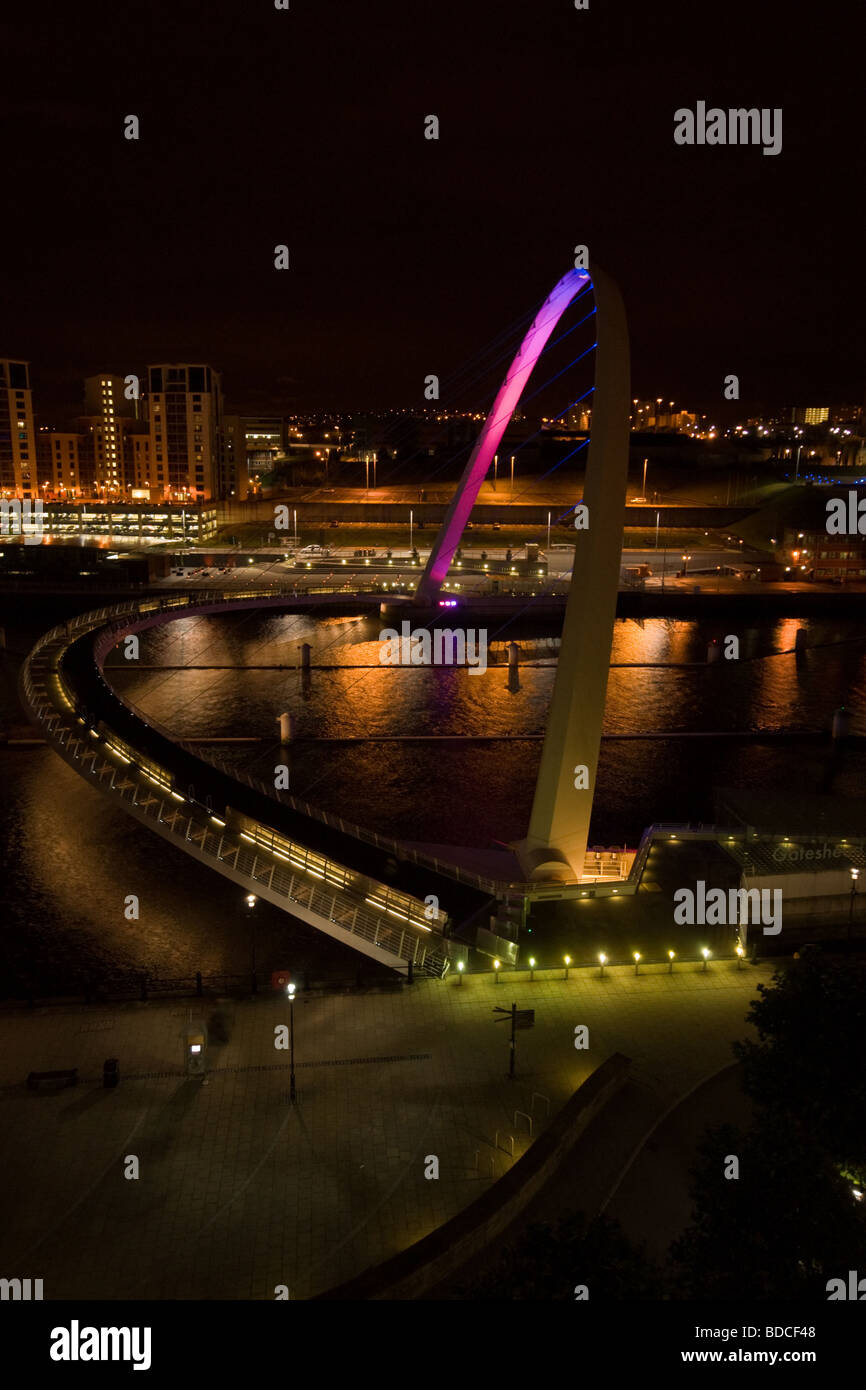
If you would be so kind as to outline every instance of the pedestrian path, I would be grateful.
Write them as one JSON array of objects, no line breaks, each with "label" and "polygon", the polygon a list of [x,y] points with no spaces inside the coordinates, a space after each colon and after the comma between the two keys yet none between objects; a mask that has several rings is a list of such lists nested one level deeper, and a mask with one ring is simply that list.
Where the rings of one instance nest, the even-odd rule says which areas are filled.
[{"label": "pedestrian path", "polygon": [[[208,1003],[149,1002],[108,1007],[60,1006],[0,1013],[0,1157],[6,1208],[0,1228],[0,1274],[45,1279],[45,1298],[273,1299],[278,1285],[302,1299],[343,1281],[415,1242],[474,1199],[518,1157],[577,1086],[614,1050],[633,1058],[634,1080],[658,1114],[731,1059],[730,1042],[747,1032],[743,1019],[758,982],[769,980],[772,967],[716,962],[712,967],[648,968],[638,976],[627,967],[515,982],[483,976],[419,981],[401,991],[302,998],[294,1005],[298,1104],[289,1105],[287,1053],[274,1047],[275,1030],[288,1022],[283,996],[224,1004],[227,1042],[210,1042],[204,1079],[184,1075],[183,1029]],[[517,1033],[517,1078],[508,1082],[508,1026],[495,1023],[494,1007],[534,1008],[535,1028]],[[53,1095],[26,1090],[27,1073],[73,1066],[79,1067],[79,1086]],[[102,1063],[118,1057],[121,1080],[116,1090],[102,1089]],[[589,1028],[588,1050],[573,1046],[578,1024]],[[432,1156],[438,1159],[439,1178],[424,1177]]]}]

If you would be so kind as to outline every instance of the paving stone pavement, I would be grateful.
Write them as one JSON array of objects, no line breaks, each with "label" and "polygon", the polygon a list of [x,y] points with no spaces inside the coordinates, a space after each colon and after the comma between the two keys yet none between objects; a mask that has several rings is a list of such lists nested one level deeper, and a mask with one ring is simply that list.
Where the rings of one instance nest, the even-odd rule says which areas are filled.
[{"label": "paving stone pavement", "polygon": [[[769,981],[773,966],[717,961],[705,973],[699,965],[653,966],[596,970],[536,972],[536,979],[482,976],[418,982],[398,993],[335,994],[298,999],[295,1009],[298,1104],[289,1104],[287,1053],[274,1047],[275,1028],[288,1021],[283,997],[224,1003],[231,1016],[227,1043],[210,1042],[206,1079],[184,1076],[182,1030],[190,1016],[208,1018],[215,1001],[50,1007],[0,1012],[0,1276],[44,1278],[46,1298],[273,1299],[277,1285],[287,1285],[293,1298],[306,1298],[362,1271],[419,1239],[483,1192],[511,1164],[509,1135],[518,1158],[531,1141],[519,1110],[531,1115],[536,1138],[551,1115],[614,1050],[633,1058],[635,1081],[657,1115],[731,1060],[730,1042],[748,1033],[744,1016],[758,981]],[[492,1007],[514,1003],[536,1009],[536,1028],[517,1033],[517,1078],[507,1080],[509,1025],[495,1022]],[[79,1066],[79,1086],[58,1093],[30,1092],[24,1084],[28,1071]],[[102,1062],[111,1055],[120,1059],[120,1087],[102,1089]],[[612,1181],[626,1150],[614,1142],[603,1150]],[[589,1051],[574,1049],[574,1028],[589,1025]],[[428,1155],[439,1158],[439,1180],[423,1176]],[[139,1159],[138,1179],[123,1176],[130,1154]]]}]

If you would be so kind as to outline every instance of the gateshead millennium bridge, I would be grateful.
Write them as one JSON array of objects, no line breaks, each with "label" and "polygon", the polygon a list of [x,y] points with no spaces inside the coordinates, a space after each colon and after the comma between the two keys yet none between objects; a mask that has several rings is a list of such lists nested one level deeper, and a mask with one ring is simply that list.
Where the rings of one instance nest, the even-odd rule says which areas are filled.
[{"label": "gateshead millennium bridge", "polygon": [[[618,290],[603,273],[572,270],[562,277],[535,316],[490,411],[450,504],[410,609],[434,605],[500,438],[555,327],[569,306],[591,292],[595,299],[596,349],[592,434],[582,507],[589,524],[575,533],[574,566],[545,741],[527,837],[514,848],[524,876],[519,883],[493,880],[362,829],[348,821],[206,760],[123,701],[104,679],[105,657],[128,635],[188,614],[295,604],[270,593],[236,600],[200,595],[117,605],[79,618],[43,636],[21,670],[25,704],[59,753],[90,782],[119,800],[129,813],[203,862],[329,935],[392,967],[440,975],[467,950],[462,941],[478,939],[501,904],[524,911],[531,899],[635,891],[636,881],[588,884],[586,853],[600,742],[617,593],[628,462],[629,380],[626,320]],[[506,961],[517,961],[517,942],[486,933]]]}]

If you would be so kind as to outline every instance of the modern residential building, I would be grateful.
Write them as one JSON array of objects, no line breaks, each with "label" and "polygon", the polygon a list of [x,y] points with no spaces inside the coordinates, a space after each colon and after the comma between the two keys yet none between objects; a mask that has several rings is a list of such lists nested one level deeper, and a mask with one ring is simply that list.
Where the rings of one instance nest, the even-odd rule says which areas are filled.
[{"label": "modern residential building", "polygon": [[93,488],[98,496],[121,497],[131,489],[133,478],[127,467],[125,436],[128,427],[139,419],[141,401],[136,397],[130,398],[127,392],[125,378],[115,374],[105,372],[85,379],[85,413],[79,422],[87,440],[88,452],[92,454],[94,467]]},{"label": "modern residential building", "polygon": [[94,461],[90,437],[82,432],[55,431],[41,426],[36,435],[38,474],[41,496],[62,501],[92,495],[94,482]]},{"label": "modern residential building", "polygon": [[37,464],[36,438],[29,373],[29,363],[8,359],[0,359],[0,496],[36,499],[39,495],[39,481],[36,474]]},{"label": "modern residential building", "polygon": [[135,500],[160,500],[162,493],[156,484],[149,424],[146,420],[141,419],[125,424],[123,439],[125,466],[128,477],[131,481],[130,495]]},{"label": "modern residential building", "polygon": [[222,395],[220,374],[205,364],[164,363],[148,366],[148,398],[151,450],[151,484],[172,500],[203,500],[217,497],[221,492]]}]

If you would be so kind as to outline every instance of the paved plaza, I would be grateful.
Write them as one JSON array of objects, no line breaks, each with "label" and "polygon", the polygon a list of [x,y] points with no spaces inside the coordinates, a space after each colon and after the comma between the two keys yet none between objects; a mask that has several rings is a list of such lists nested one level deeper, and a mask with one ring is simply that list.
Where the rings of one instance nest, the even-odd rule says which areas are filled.
[{"label": "paved plaza", "polygon": [[[3,1175],[0,1276],[44,1278],[45,1298],[272,1299],[279,1284],[300,1300],[340,1283],[419,1239],[478,1196],[511,1165],[530,1142],[526,1117],[532,1116],[534,1134],[600,1063],[617,1050],[633,1059],[634,1123],[617,1107],[599,1145],[598,1191],[610,1188],[648,1127],[694,1087],[731,1062],[730,1042],[748,1033],[743,1018],[757,983],[771,979],[772,966],[717,961],[705,972],[696,964],[611,969],[537,973],[533,982],[523,970],[495,984],[490,975],[422,981],[395,991],[317,995],[295,1003],[298,1104],[289,1105],[287,1052],[274,1050],[274,1030],[288,1021],[284,996],[245,1001],[175,1001],[8,1010],[0,1014],[0,1165]],[[184,1075],[182,1032],[191,1016],[209,1018],[218,1006],[228,1013],[225,1043],[211,1040],[205,1080]],[[536,1027],[517,1034],[517,1079],[508,1081],[508,1024],[494,1022],[493,1005],[536,1009]],[[28,1072],[78,1066],[79,1085],[58,1093],[27,1091]],[[122,1080],[114,1091],[102,1087],[102,1063],[117,1056]],[[574,1030],[580,1023],[589,1026],[589,1051],[575,1050]],[[439,1159],[439,1179],[424,1178],[429,1155]],[[124,1177],[130,1155],[139,1159],[139,1178]]]}]

